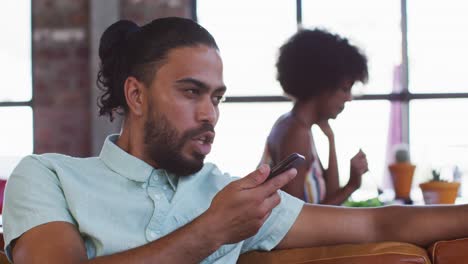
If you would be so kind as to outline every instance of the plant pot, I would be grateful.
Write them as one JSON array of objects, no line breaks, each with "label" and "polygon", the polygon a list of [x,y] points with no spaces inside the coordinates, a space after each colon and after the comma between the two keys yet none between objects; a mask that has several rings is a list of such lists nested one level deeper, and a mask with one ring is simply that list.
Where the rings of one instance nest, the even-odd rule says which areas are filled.
[{"label": "plant pot", "polygon": [[461,183],[455,182],[431,181],[430,182],[422,183],[419,185],[423,193],[423,197],[426,204],[454,204],[455,200]]},{"label": "plant pot", "polygon": [[410,193],[412,184],[413,176],[416,166],[410,163],[406,162],[400,163],[395,163],[388,166],[389,170],[391,174],[395,193],[395,199],[410,199]]}]

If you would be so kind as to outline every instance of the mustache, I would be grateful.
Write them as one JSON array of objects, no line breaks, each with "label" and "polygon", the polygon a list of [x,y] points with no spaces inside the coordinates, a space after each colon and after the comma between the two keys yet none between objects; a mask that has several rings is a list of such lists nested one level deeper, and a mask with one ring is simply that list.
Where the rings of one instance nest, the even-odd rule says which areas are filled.
[{"label": "mustache", "polygon": [[210,132],[215,133],[214,127],[213,125],[208,123],[204,123],[198,128],[192,129],[185,132],[182,137],[182,141],[188,139],[190,139],[198,135],[206,132]]}]

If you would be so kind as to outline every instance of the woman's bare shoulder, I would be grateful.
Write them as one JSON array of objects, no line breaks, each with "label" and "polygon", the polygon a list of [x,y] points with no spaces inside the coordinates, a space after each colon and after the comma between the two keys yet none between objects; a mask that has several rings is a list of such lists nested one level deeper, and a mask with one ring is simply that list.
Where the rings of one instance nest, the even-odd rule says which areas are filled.
[{"label": "woman's bare shoulder", "polygon": [[290,151],[295,150],[294,152],[298,152],[302,153],[309,149],[310,151],[310,129],[308,129],[301,124],[296,121],[288,112],[279,118],[273,127],[268,138],[268,144],[271,150],[276,153],[281,153],[285,151],[289,153]]}]

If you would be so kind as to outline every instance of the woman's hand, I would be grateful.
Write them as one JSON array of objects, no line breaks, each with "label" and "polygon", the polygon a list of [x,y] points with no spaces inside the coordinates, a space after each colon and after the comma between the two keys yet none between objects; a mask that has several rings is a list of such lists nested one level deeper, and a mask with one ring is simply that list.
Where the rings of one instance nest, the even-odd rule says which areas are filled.
[{"label": "woman's hand", "polygon": [[328,121],[329,120],[325,120],[318,123],[317,124],[325,135],[326,135],[329,140],[334,138],[334,133]]},{"label": "woman's hand", "polygon": [[354,189],[358,189],[361,185],[362,177],[363,174],[368,171],[368,164],[367,160],[366,155],[362,150],[358,150],[360,151],[351,159],[350,164],[350,177],[347,185],[352,188]]}]

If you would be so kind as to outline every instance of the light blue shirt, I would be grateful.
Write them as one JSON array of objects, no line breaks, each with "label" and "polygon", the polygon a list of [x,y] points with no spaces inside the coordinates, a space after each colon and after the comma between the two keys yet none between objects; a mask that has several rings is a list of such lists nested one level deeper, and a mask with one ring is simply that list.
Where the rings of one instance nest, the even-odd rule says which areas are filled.
[{"label": "light blue shirt", "polygon": [[[190,222],[209,208],[212,199],[224,186],[237,179],[221,173],[214,164],[205,164],[201,171],[193,175],[179,178],[160,169],[156,169],[139,159],[125,152],[114,143],[119,135],[112,135],[107,138],[99,157],[85,158],[76,158],[58,154],[32,155],[24,158],[14,170],[7,183],[3,213],[4,235],[7,255],[11,259],[10,242],[33,227],[53,221],[63,221],[71,223],[77,227],[85,243],[88,258],[116,253],[146,244],[168,234]],[[281,204],[275,208],[270,216],[258,233],[253,237],[235,244],[224,245],[202,262],[204,263],[235,263],[240,254],[253,250],[271,250],[280,242],[295,221],[303,206],[303,202],[280,191]]]}]

